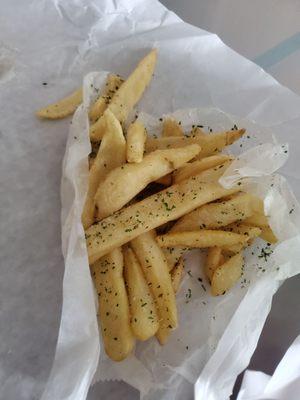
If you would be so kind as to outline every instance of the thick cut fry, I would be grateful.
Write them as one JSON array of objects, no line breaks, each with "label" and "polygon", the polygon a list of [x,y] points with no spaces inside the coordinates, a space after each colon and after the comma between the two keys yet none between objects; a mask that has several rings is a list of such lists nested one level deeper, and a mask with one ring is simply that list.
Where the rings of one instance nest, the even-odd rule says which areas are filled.
[{"label": "thick cut fry", "polygon": [[244,235],[248,237],[247,241],[250,241],[256,238],[257,237],[261,234],[261,230],[259,227],[255,227],[249,226],[242,224],[234,223],[229,225],[224,229],[243,235]]},{"label": "thick cut fry", "polygon": [[184,270],[184,262],[182,258],[180,258],[179,261],[172,270],[171,272],[171,276],[173,289],[175,294],[178,292],[180,285],[182,281]]},{"label": "thick cut fry", "polygon": [[128,247],[124,249],[124,257],[125,265],[124,272],[129,301],[131,320],[131,328],[134,335],[137,339],[144,341],[155,335],[155,334],[159,327],[159,322],[153,298],[148,285],[146,281],[140,264],[131,248]]},{"label": "thick cut fry", "polygon": [[215,271],[212,278],[211,285],[211,289],[212,295],[216,296],[224,294],[227,290],[234,286],[241,276],[243,267],[243,257],[242,253],[238,253],[227,261],[218,267]]},{"label": "thick cut fry", "polygon": [[262,207],[258,208],[256,213],[244,220],[244,225],[255,226],[261,228],[261,235],[260,235],[262,239],[270,243],[276,243],[278,240],[274,234],[272,230],[269,225],[268,218],[263,214],[261,212]]},{"label": "thick cut fry", "polygon": [[176,137],[180,137],[184,136],[184,132],[180,124],[176,121],[170,118],[166,118],[163,123],[162,136],[165,137],[173,136]]},{"label": "thick cut fry", "polygon": [[122,250],[118,248],[94,264],[91,269],[99,301],[99,321],[101,326],[102,334],[105,350],[109,357],[115,361],[120,361],[126,358],[132,351],[134,344],[134,338],[131,329],[130,324],[129,305],[123,275],[123,257]]},{"label": "thick cut fry", "polygon": [[201,158],[209,156],[220,151],[227,146],[233,143],[241,137],[245,133],[245,129],[239,129],[241,130],[230,131],[213,134],[202,135],[197,134],[192,137],[173,137],[151,138],[147,139],[145,148],[147,153],[158,149],[175,148],[181,147],[188,144],[196,143],[201,146],[201,151],[198,157]]},{"label": "thick cut fry", "polygon": [[247,237],[240,235],[236,233],[223,231],[213,230],[197,230],[199,231],[176,232],[172,233],[168,233],[157,237],[158,244],[162,247],[168,247],[185,246],[191,248],[204,248],[216,246],[220,246],[221,247],[226,246],[226,247],[237,244],[243,244],[247,241]]},{"label": "thick cut fry", "polygon": [[176,265],[179,261],[181,257],[188,249],[189,248],[181,247],[172,247],[168,248],[163,248],[163,251],[168,263],[169,268],[170,272]]},{"label": "thick cut fry", "polygon": [[231,156],[221,154],[217,155],[206,157],[200,160],[197,160],[191,163],[188,163],[174,172],[173,177],[174,175],[174,182],[177,183],[181,182],[181,181],[199,173],[206,170],[217,166],[228,161],[232,160]]},{"label": "thick cut fry", "polygon": [[[136,68],[115,94],[112,99],[108,107],[122,124],[125,122],[130,112],[139,100],[151,80],[156,62],[157,58],[157,52],[155,48],[141,60]],[[104,133],[104,126],[101,116],[97,122],[90,127],[90,138],[95,141],[101,139]]]},{"label": "thick cut fry", "polygon": [[200,179],[204,182],[218,182],[218,180],[222,177],[226,170],[228,168],[232,161],[227,161],[217,166],[203,171],[198,174],[197,175],[202,178]]},{"label": "thick cut fry", "polygon": [[133,249],[142,266],[145,277],[154,297],[157,309],[160,325],[157,335],[161,344],[163,344],[167,338],[171,330],[175,329],[178,323],[177,312],[174,290],[173,290],[171,277],[169,273],[167,262],[162,251],[155,240],[155,235],[153,231],[151,231],[137,237],[131,243]]},{"label": "thick cut fry", "polygon": [[215,246],[210,248],[209,247],[208,251],[205,264],[205,273],[210,282],[211,280],[214,272],[220,265],[224,259],[223,255],[222,254],[222,248],[220,247]]},{"label": "thick cut fry", "polygon": [[99,97],[91,107],[89,114],[90,121],[93,123],[102,115],[110,102],[115,93],[120,87],[121,85],[124,81],[120,76],[112,74],[109,74],[103,91]]},{"label": "thick cut fry", "polygon": [[277,243],[278,239],[277,238],[270,227],[261,227],[261,232],[260,237],[267,242],[273,244]]},{"label": "thick cut fry", "polygon": [[98,189],[95,198],[98,209],[98,218],[101,219],[120,209],[132,199],[150,183],[165,175],[195,156],[200,150],[199,145],[192,145],[179,149],[173,149],[156,151],[144,157],[141,163],[135,164],[125,164],[115,169],[108,174]]},{"label": "thick cut fry", "polygon": [[130,163],[139,163],[143,160],[144,150],[145,143],[147,136],[146,130],[142,123],[138,121],[134,121],[128,128],[127,133],[127,161]]},{"label": "thick cut fry", "polygon": [[55,103],[51,104],[48,106],[37,111],[36,115],[41,118],[50,119],[60,119],[70,115],[74,113],[78,106],[82,103],[83,99],[82,93],[82,89],[79,89],[74,92],[68,96]]},{"label": "thick cut fry", "polygon": [[89,262],[92,263],[115,248],[128,242],[145,232],[153,229],[169,221],[177,219],[183,215],[204,204],[236,192],[236,189],[225,189],[218,184],[214,183],[204,183],[196,176],[163,190],[148,197],[141,201],[127,207],[97,223],[93,224],[86,232],[86,240],[89,259]]},{"label": "thick cut fry", "polygon": [[248,226],[239,224],[232,224],[224,228],[227,230],[243,235],[247,238],[247,240],[245,244],[238,244],[226,247],[223,247],[225,251],[231,253],[229,254],[235,253],[239,253],[242,249],[248,245],[256,238],[260,235],[262,231],[261,228]]},{"label": "thick cut fry", "polygon": [[194,230],[204,228],[213,229],[225,226],[237,221],[241,221],[253,214],[253,208],[252,196],[245,193],[234,195],[230,200],[215,203],[207,204],[182,217],[171,229],[172,232]]},{"label": "thick cut fry", "polygon": [[85,229],[92,225],[94,221],[95,207],[95,202],[94,198],[100,182],[102,181],[107,174],[109,172],[120,165],[125,162],[126,143],[125,140],[120,123],[110,111],[111,110],[106,110],[103,117],[106,124],[106,132],[101,143],[98,153],[89,172],[88,191],[82,215],[82,222]]},{"label": "thick cut fry", "polygon": [[251,226],[255,226],[263,228],[269,226],[268,220],[266,216],[262,214],[256,213],[255,213],[244,220],[244,224]]}]

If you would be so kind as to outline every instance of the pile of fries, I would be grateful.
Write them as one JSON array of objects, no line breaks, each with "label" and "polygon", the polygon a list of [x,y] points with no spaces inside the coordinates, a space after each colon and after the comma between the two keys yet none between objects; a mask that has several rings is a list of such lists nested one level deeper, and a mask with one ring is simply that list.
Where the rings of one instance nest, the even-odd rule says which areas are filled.
[{"label": "pile of fries", "polygon": [[[163,344],[178,324],[175,294],[179,290],[184,271],[184,253],[193,248],[207,249],[205,273],[211,285],[211,293],[215,296],[224,294],[240,279],[243,269],[243,250],[259,236],[270,243],[275,243],[276,239],[264,214],[263,202],[252,195],[240,191],[238,186],[232,189],[225,189],[217,182],[235,158],[220,152],[243,136],[245,129],[238,129],[217,133],[205,133],[200,127],[194,127],[191,132],[184,132],[179,121],[168,118],[163,120],[161,138],[149,137],[143,124],[137,118],[125,129],[128,117],[151,81],[157,57],[157,50],[152,50],[137,66],[126,81],[116,75],[108,75],[105,88],[90,109],[90,138],[93,151],[90,156],[90,164],[88,190],[81,220],[86,233],[86,242],[91,271],[99,301],[98,317],[106,352],[111,359],[118,361],[125,359],[132,351],[136,340],[144,341],[154,336]],[[81,88],[66,98],[39,111],[37,115],[43,118],[62,118],[73,113],[82,100]]]}]

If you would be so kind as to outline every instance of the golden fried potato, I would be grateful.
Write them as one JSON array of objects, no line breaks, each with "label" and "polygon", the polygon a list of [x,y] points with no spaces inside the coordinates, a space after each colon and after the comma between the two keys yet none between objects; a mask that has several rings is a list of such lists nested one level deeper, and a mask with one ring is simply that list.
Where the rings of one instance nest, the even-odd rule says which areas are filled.
[{"label": "golden fried potato", "polygon": [[137,339],[144,341],[155,335],[159,327],[159,323],[154,301],[149,287],[146,281],[140,264],[131,248],[128,247],[124,249],[124,257],[125,265],[124,272],[126,285],[128,294],[131,319],[131,328],[134,335]]},{"label": "golden fried potato", "polygon": [[178,322],[176,302],[170,274],[168,268],[167,262],[162,251],[156,241],[154,232],[152,231],[141,235],[132,240],[131,245],[141,265],[148,284],[155,300],[160,325],[157,336],[161,344],[164,344],[171,330],[176,329]]},{"label": "golden fried potato", "polygon": [[173,289],[175,294],[178,292],[179,288],[183,278],[184,270],[184,262],[182,256],[174,267],[171,272],[171,277]]},{"label": "golden fried potato", "polygon": [[92,263],[115,248],[120,246],[132,240],[132,239],[169,221],[175,220],[183,215],[204,204],[236,192],[236,188],[230,189],[224,189],[221,185],[214,183],[204,183],[196,176],[188,179],[180,183],[167,188],[121,210],[99,222],[92,225],[86,232],[86,241],[89,259],[89,262]]},{"label": "golden fried potato", "polygon": [[270,227],[261,227],[261,232],[260,237],[267,242],[273,244],[277,243],[278,239],[277,238]]},{"label": "golden fried potato", "polygon": [[232,224],[224,228],[227,230],[243,235],[247,238],[247,241],[243,244],[238,244],[224,247],[223,249],[230,254],[234,253],[238,253],[245,247],[250,244],[256,238],[260,235],[262,231],[261,228],[248,226],[240,224]]},{"label": "golden fried potato", "polygon": [[92,225],[94,221],[95,207],[95,200],[94,198],[100,182],[102,182],[105,176],[112,170],[125,162],[126,143],[120,123],[111,112],[110,110],[106,110],[103,116],[103,120],[105,121],[106,131],[95,159],[89,172],[88,190],[82,216],[82,222],[85,229]]},{"label": "golden fried potato", "polygon": [[148,138],[146,142],[145,149],[147,153],[158,149],[175,148],[181,147],[188,144],[196,143],[201,146],[201,151],[198,157],[201,158],[209,156],[219,152],[227,146],[232,144],[244,135],[246,129],[241,129],[239,130],[229,131],[213,134],[201,135],[203,134],[198,134],[192,137],[176,137]]},{"label": "golden fried potato", "polygon": [[214,271],[211,283],[211,292],[213,296],[223,295],[226,291],[233,287],[240,278],[242,274],[243,264],[243,257],[242,253],[238,253],[221,265]]},{"label": "golden fried potato", "polygon": [[147,133],[145,128],[143,124],[137,120],[129,125],[127,132],[127,161],[130,163],[140,163],[143,159],[145,143],[147,137]]},{"label": "golden fried potato", "polygon": [[162,137],[170,137],[168,136],[180,137],[184,136],[184,132],[181,126],[178,122],[173,119],[169,118],[165,118],[163,122]]},{"label": "golden fried potato", "polygon": [[165,175],[194,157],[201,150],[197,144],[178,149],[159,150],[148,155],[143,158],[142,162],[131,164],[125,164],[115,169],[108,174],[99,187],[95,196],[96,204],[98,208],[98,218],[101,219],[106,217],[116,211],[120,209],[130,201],[150,183]]},{"label": "golden fried potato", "polygon": [[216,246],[222,247],[226,247],[237,244],[243,244],[247,241],[247,237],[236,233],[232,232],[213,230],[196,230],[198,231],[174,232],[169,233],[157,237],[157,241],[160,246],[164,248],[167,247],[185,246],[191,248],[204,248]]},{"label": "golden fried potato", "polygon": [[215,155],[203,158],[190,163],[188,163],[181,167],[173,173],[174,181],[176,183],[178,183],[185,179],[198,174],[203,171],[219,166],[227,161],[231,161],[233,158],[228,155],[221,154],[219,155]]},{"label": "golden fried potato", "polygon": [[217,166],[203,171],[198,174],[196,175],[201,178],[202,182],[218,182],[225,172],[230,165],[232,161],[227,161]]},{"label": "golden fried potato", "polygon": [[253,204],[256,208],[255,202],[253,200],[252,196],[246,193],[240,193],[233,196],[228,200],[215,203],[206,204],[201,207],[182,217],[171,229],[172,232],[178,231],[183,231],[201,229],[205,228],[210,229],[217,229],[235,222],[244,220],[253,214]]},{"label": "golden fried potato", "polygon": [[99,300],[99,318],[105,350],[108,356],[115,361],[120,361],[126,358],[132,351],[134,344],[134,338],[131,329],[130,324],[129,305],[123,275],[123,257],[122,250],[119,248],[113,251],[108,255],[102,258],[97,262],[91,266],[91,270]]},{"label": "golden fried potato", "polygon": [[254,213],[254,214],[245,219],[244,222],[245,225],[254,226],[260,227],[261,228],[270,226],[269,225],[268,219],[265,215],[258,213]]},{"label": "golden fried potato", "polygon": [[163,248],[163,251],[168,263],[169,268],[170,272],[176,265],[179,261],[182,255],[189,249],[184,247],[171,247],[169,248]]},{"label": "golden fried potato", "polygon": [[[114,95],[108,107],[111,111],[121,123],[125,122],[130,112],[140,99],[147,86],[148,86],[152,78],[155,65],[156,65],[157,55],[157,50],[154,49],[144,57],[139,63],[137,67]],[[90,128],[90,136],[91,140],[96,141],[101,139],[104,133],[105,127],[101,116]]]},{"label": "golden fried potato", "polygon": [[68,96],[60,100],[59,101],[37,111],[36,114],[38,117],[48,119],[60,119],[70,115],[74,113],[77,108],[83,101],[82,89],[80,88],[72,93]]},{"label": "golden fried potato", "polygon": [[205,265],[205,273],[210,282],[211,280],[214,272],[224,261],[224,257],[222,254],[222,248],[220,247],[215,246],[208,248],[208,250]]},{"label": "golden fried potato", "polygon": [[89,113],[89,118],[92,123],[96,122],[97,119],[101,117],[111,100],[115,93],[120,87],[124,81],[119,75],[109,74],[103,91],[95,102],[91,107]]}]

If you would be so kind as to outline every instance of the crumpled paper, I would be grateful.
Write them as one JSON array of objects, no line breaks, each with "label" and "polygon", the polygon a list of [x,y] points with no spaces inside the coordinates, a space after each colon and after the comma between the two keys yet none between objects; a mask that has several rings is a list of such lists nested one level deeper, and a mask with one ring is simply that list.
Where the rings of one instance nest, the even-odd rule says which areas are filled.
[{"label": "crumpled paper", "polygon": [[270,376],[262,372],[247,370],[244,375],[242,385],[238,396],[238,400],[262,400],[266,399],[279,400],[283,400],[287,399],[292,400],[298,400],[300,389],[300,360],[299,356],[300,348],[300,336],[298,336],[291,345],[278,365],[273,375]]},{"label": "crumpled paper", "polygon": [[[3,351],[5,363],[1,373],[5,380],[4,393],[9,398],[22,394],[24,399],[31,398],[42,390],[44,375],[51,358],[49,332],[56,332],[57,321],[53,310],[59,312],[56,300],[60,295],[60,289],[52,277],[60,274],[60,252],[57,239],[59,202],[56,190],[58,186],[60,158],[64,144],[69,121],[49,122],[38,122],[33,115],[34,110],[64,95],[80,84],[82,77],[90,71],[111,70],[127,76],[139,59],[152,47],[159,47],[159,59],[153,82],[137,108],[157,117],[184,108],[215,107],[246,121],[255,122],[255,135],[260,136],[260,130],[270,129],[278,144],[290,143],[291,155],[280,171],[291,185],[296,196],[300,195],[298,164],[298,137],[300,118],[300,97],[280,85],[260,68],[225,46],[217,36],[184,23],[155,0],[75,0],[30,0],[24,4],[18,4],[19,13],[15,12],[16,3],[8,0],[1,10],[1,26],[0,111],[3,172],[4,178],[0,188],[6,212],[2,219],[2,226],[5,233],[2,237],[5,277],[1,291],[5,306],[1,319],[1,337],[8,348]],[[220,337],[216,351],[207,355],[207,360],[196,385],[196,395],[211,399],[223,399],[228,397],[237,374],[247,365],[255,347],[273,295],[282,280],[298,272],[294,267],[298,257],[291,252],[291,244],[298,244],[299,217],[296,208],[288,217],[283,203],[287,195],[289,205],[295,202],[284,179],[277,177],[276,189],[284,194],[278,208],[267,184],[263,190],[266,195],[265,207],[281,212],[280,221],[287,215],[288,224],[282,227],[285,239],[276,255],[276,261],[284,265],[271,281],[266,274],[249,288],[235,314],[224,299],[218,314],[218,321],[231,312],[233,316],[223,334],[219,332],[214,337]],[[64,289],[71,283],[70,278],[80,287],[75,296],[64,299],[62,314],[70,325],[64,325],[60,331],[56,360],[44,398],[83,399],[91,382],[99,348],[95,323],[85,311],[95,309],[94,302],[90,295],[92,288],[84,255],[76,271],[79,275],[70,277],[70,271],[65,270]],[[66,215],[78,215],[83,188],[74,195],[75,177],[86,168],[86,145],[84,138],[86,127],[79,112],[81,147],[69,139],[68,149],[80,154],[72,166],[65,169],[67,178],[64,186],[69,197],[64,199]],[[177,370],[173,381],[167,381],[182,399],[189,383],[200,372],[197,358],[194,372]],[[82,250],[83,242],[78,239],[78,247],[73,245],[82,233],[81,225],[70,226],[70,238],[64,237],[64,249],[71,250],[73,244],[72,257]],[[278,220],[270,213],[274,230]],[[290,257],[286,263],[282,252]],[[252,309],[253,298],[259,300]],[[70,265],[71,258],[66,258],[66,265]],[[18,29],[11,31],[12,22]],[[170,395],[161,388],[162,395]],[[40,373],[30,367],[34,364]],[[206,322],[203,330],[211,326]],[[88,360],[88,366],[81,360]],[[217,344],[212,340],[212,348]]]}]

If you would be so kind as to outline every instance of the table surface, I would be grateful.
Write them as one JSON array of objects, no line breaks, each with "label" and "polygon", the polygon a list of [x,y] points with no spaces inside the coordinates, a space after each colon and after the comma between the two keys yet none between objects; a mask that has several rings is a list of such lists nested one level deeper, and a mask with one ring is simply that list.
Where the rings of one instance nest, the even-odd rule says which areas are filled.
[{"label": "table surface", "polygon": [[[60,221],[56,211],[60,206],[59,193],[53,193],[53,200],[49,209],[44,211],[44,215],[57,215],[52,230],[41,230],[44,225],[28,219],[27,231],[20,232],[17,225],[12,227],[12,233],[22,241],[22,258],[15,277],[12,273],[12,266],[2,266],[1,271],[0,292],[3,298],[10,297],[10,302],[1,304],[1,329],[7,343],[0,342],[0,355],[4,355],[0,362],[0,400],[36,400],[40,397],[49,374],[57,338],[53,333],[58,331],[61,305],[61,283],[63,275],[63,261],[59,245],[57,252],[48,257],[45,244],[45,257],[35,260],[31,250],[39,243],[38,238],[42,236],[45,243],[50,246],[61,241],[58,235]],[[217,33],[225,43],[240,53],[260,64],[280,82],[300,94],[300,76],[298,70],[300,59],[300,0],[294,0],[209,0],[162,0],[162,3],[175,12],[186,21],[209,31]],[[249,368],[263,371],[271,374],[290,344],[300,332],[300,303],[298,299],[300,275],[284,283],[274,298],[272,310],[267,320],[256,351],[253,356]],[[105,398],[109,400],[137,400],[139,396],[138,392],[123,382],[96,383],[89,391],[88,400]],[[19,294],[14,292],[14,279],[24,280],[22,298],[34,305],[29,316],[23,314],[18,304]],[[18,205],[30,209],[31,189],[27,187],[27,198],[20,199],[15,196],[9,199],[9,207],[18,210]],[[62,159],[64,149],[61,141],[48,149],[47,157],[52,160]],[[60,177],[60,165],[56,164],[56,176],[49,177],[46,170],[41,172],[40,178],[58,188]],[[11,313],[24,329],[19,333],[9,321]],[[30,268],[34,273],[30,282],[24,279],[22,271]],[[52,311],[41,315],[39,303],[47,301],[47,309]],[[37,282],[44,277],[46,282],[42,293]],[[0,254],[7,257],[7,250],[2,247]],[[190,397],[183,400],[188,400],[193,398],[191,387]],[[11,182],[3,182],[10,187]],[[49,269],[53,273],[49,276]]]}]

